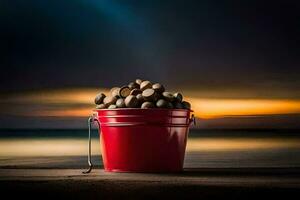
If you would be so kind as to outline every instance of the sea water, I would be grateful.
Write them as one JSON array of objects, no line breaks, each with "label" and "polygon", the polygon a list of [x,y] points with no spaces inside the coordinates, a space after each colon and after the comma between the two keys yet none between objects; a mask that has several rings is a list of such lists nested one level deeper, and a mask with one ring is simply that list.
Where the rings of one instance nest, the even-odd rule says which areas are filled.
[{"label": "sea water", "polygon": [[[246,168],[257,167],[261,168],[292,167],[300,167],[300,130],[191,130],[188,138],[184,168]],[[87,130],[47,130],[28,129],[24,130],[0,130],[0,168],[82,168],[86,166],[87,144]],[[94,163],[100,167],[102,166],[98,132],[95,130],[93,133],[92,150]]]}]

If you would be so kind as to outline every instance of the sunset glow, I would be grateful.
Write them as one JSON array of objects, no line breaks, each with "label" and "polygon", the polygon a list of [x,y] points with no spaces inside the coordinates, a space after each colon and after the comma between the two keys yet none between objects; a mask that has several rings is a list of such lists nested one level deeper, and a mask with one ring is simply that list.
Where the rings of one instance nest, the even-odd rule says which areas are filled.
[{"label": "sunset glow", "polygon": [[[1,112],[5,112],[19,116],[64,117],[85,117],[91,114],[93,107],[94,109],[93,99],[96,94],[101,91],[107,94],[109,90],[105,89],[97,89],[74,89],[54,90],[35,92],[24,94],[13,95],[8,97],[1,101],[5,103],[12,103],[16,104],[13,108],[3,108]],[[215,118],[227,116],[241,116],[287,114],[300,113],[300,100],[276,99],[223,99],[221,98],[217,99],[201,98],[187,97],[186,100],[191,102],[193,111],[194,111],[197,117],[206,118]]]},{"label": "sunset glow", "polygon": [[209,118],[229,116],[234,116],[238,115],[242,116],[257,115],[261,115],[284,114],[289,114],[300,113],[300,100],[288,100],[256,99],[205,99],[187,98],[192,104],[193,109],[195,112],[196,116],[204,118]]}]

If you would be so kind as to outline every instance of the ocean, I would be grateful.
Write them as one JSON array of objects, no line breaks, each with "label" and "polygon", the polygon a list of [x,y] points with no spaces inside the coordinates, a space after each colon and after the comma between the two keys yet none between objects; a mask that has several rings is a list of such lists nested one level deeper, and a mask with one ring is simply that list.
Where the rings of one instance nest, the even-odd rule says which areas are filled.
[{"label": "ocean", "polygon": [[[288,168],[300,167],[300,130],[190,130],[187,146],[184,167],[188,168]],[[31,129],[19,130],[0,130],[0,168],[85,168],[87,157],[87,130],[46,130]],[[97,167],[102,167],[101,154],[99,146],[98,132],[94,129],[92,142],[93,148],[93,160]]]}]

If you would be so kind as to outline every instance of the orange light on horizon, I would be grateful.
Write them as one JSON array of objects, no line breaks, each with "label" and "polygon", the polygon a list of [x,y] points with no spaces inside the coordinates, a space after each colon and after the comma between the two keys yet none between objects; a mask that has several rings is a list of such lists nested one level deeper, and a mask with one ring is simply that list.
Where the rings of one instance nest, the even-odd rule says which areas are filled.
[{"label": "orange light on horizon", "polygon": [[[94,107],[93,102],[95,96],[98,92],[102,91],[107,94],[109,89],[96,89],[90,88],[82,89],[66,89],[34,92],[26,94],[21,94],[8,97],[4,100],[0,100],[0,104],[3,101],[12,105],[17,104],[20,108],[15,108],[15,106],[9,107],[4,107],[0,112],[1,113],[11,113],[19,116],[64,117],[85,117],[90,115]],[[290,114],[300,113],[300,100],[276,99],[209,99],[202,98],[186,97],[185,100],[189,101],[191,104],[196,116],[202,118],[215,118],[227,116],[238,116],[261,115]],[[38,105],[41,107],[33,109],[30,108]]]},{"label": "orange light on horizon", "polygon": [[16,94],[10,96],[5,100],[1,99],[0,102],[6,101],[12,103],[37,103],[41,104],[62,103],[90,103],[92,104],[95,97],[97,93],[102,92],[106,94],[107,94],[109,90],[108,89],[100,88],[75,88],[73,89],[61,89],[49,90],[33,92],[24,93]]},{"label": "orange light on horizon", "polygon": [[196,116],[203,118],[211,118],[229,116],[233,116],[237,115],[239,116],[260,115],[264,115],[287,114],[293,114],[300,113],[300,100],[295,100],[261,99],[206,99],[190,98],[186,99],[191,102],[192,106]]},{"label": "orange light on horizon", "polygon": [[37,111],[32,113],[31,116],[42,117],[86,117],[91,115],[92,113],[92,108],[75,108],[73,109],[68,109],[58,110],[54,110],[46,111],[48,110],[42,111]]}]

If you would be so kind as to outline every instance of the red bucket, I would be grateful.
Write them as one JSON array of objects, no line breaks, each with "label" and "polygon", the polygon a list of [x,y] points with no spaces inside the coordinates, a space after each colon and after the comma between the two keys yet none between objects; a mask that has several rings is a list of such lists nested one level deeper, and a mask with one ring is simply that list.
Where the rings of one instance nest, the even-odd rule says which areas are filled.
[{"label": "red bucket", "polygon": [[183,109],[143,109],[123,108],[121,109],[103,109],[95,110],[95,120],[99,122],[100,126],[99,132],[100,136],[100,141],[104,166],[105,171],[114,172],[178,172],[183,170],[183,166],[189,126],[193,120],[190,116],[191,110]]}]

